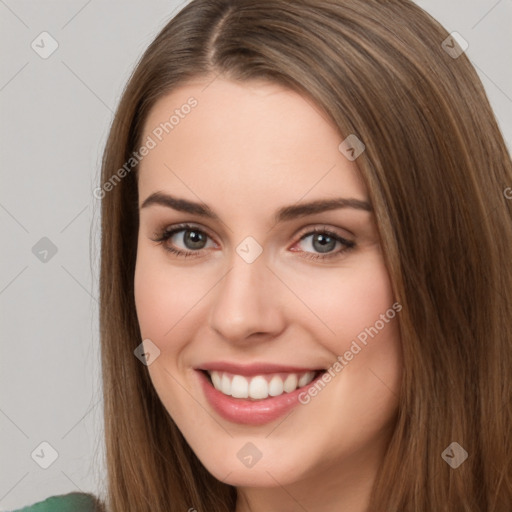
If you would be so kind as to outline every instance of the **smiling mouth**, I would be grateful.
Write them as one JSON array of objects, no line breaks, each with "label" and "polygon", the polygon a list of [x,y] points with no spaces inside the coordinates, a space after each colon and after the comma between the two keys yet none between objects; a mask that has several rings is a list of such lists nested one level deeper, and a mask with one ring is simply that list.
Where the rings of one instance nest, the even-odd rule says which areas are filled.
[{"label": "smiling mouth", "polygon": [[214,371],[200,370],[207,378],[212,386],[217,390],[227,396],[254,401],[258,401],[292,392],[308,385],[320,375],[327,370],[321,369],[298,373],[290,372],[281,372],[248,376],[239,375],[224,371]]}]

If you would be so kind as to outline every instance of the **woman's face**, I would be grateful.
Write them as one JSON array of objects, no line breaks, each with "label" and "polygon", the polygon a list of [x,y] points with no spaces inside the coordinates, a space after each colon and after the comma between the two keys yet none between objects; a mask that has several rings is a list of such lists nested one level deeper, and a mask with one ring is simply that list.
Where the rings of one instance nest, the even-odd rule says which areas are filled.
[{"label": "woman's face", "polygon": [[[218,79],[185,85],[158,101],[145,123],[142,141],[148,149],[140,165],[139,186],[140,223],[135,280],[136,308],[144,345],[150,356],[148,371],[161,401],[204,466],[219,480],[240,487],[292,486],[306,479],[311,483],[321,478],[322,487],[343,476],[354,482],[373,475],[392,432],[401,373],[401,355],[397,319],[400,304],[395,303],[366,189],[350,152],[338,149],[343,139],[314,103],[279,85],[262,82],[238,83]],[[204,369],[216,370],[212,377],[221,391],[215,389]],[[154,242],[165,232],[176,230],[164,242]]]}]

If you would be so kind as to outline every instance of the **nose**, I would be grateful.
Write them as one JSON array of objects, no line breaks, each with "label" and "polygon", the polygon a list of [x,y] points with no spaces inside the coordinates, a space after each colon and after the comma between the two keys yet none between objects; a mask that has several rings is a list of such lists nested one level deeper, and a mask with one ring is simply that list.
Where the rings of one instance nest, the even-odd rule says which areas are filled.
[{"label": "nose", "polygon": [[209,317],[210,327],[224,338],[234,343],[241,342],[250,338],[267,339],[277,336],[284,328],[285,324],[284,311],[284,305],[281,301],[286,299],[283,285],[266,264],[263,252],[252,264],[246,261],[235,252],[230,267],[217,285],[211,297],[212,304]]}]

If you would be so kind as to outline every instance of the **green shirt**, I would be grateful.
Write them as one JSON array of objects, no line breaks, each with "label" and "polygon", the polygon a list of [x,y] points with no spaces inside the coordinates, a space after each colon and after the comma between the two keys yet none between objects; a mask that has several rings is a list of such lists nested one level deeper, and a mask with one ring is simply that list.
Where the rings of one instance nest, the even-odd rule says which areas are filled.
[{"label": "green shirt", "polygon": [[84,493],[75,492],[70,494],[54,496],[48,498],[42,501],[26,507],[12,511],[10,512],[95,512],[100,510],[98,507],[97,501],[93,495]]}]

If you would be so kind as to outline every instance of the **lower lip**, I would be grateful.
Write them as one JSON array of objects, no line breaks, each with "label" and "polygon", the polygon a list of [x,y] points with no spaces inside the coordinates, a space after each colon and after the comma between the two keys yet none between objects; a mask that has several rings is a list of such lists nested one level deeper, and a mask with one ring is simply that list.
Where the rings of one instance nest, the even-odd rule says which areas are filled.
[{"label": "lower lip", "polygon": [[314,385],[316,381],[322,378],[323,373],[321,373],[310,383],[290,393],[284,393],[281,395],[255,401],[228,396],[217,390],[210,381],[208,377],[201,370],[196,370],[199,376],[202,388],[207,399],[214,410],[221,416],[227,420],[238,424],[255,425],[262,425],[277,419],[287,413],[296,406],[300,404],[299,397],[300,393],[307,393],[308,388]]}]

